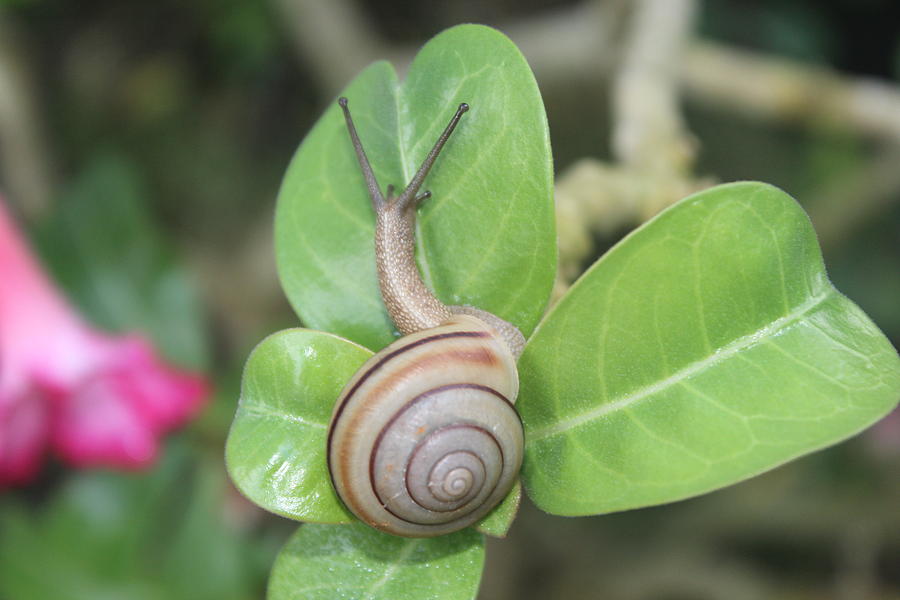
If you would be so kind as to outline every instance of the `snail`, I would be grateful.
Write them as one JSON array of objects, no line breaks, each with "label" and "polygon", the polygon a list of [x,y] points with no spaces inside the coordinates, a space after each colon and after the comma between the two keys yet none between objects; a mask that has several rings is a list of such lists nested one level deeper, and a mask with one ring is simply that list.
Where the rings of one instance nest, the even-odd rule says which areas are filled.
[{"label": "snail", "polygon": [[523,427],[514,406],[518,390],[516,361],[524,346],[524,338],[515,326],[490,313],[469,306],[445,306],[424,284],[414,260],[414,231],[417,205],[432,194],[417,192],[446,142],[469,106],[462,103],[404,191],[395,197],[393,186],[387,186],[387,197],[383,196],[359,138],[345,98],[339,99],[347,127],[376,215],[375,243],[377,272],[383,301],[398,331],[404,336],[371,357],[345,386],[336,402],[328,432],[327,458],[333,486],[346,507],[366,524],[391,534],[412,537],[429,537],[457,531],[481,519],[506,496],[518,476],[523,456]]}]

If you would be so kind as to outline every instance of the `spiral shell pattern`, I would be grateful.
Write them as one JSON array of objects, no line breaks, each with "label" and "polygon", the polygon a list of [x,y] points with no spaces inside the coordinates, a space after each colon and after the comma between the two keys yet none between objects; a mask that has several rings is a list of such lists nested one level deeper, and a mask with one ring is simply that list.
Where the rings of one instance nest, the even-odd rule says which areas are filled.
[{"label": "spiral shell pattern", "polygon": [[347,508],[369,525],[392,534],[415,537],[440,535],[466,527],[487,514],[510,490],[522,464],[523,428],[513,405],[519,388],[515,360],[505,342],[484,322],[468,315],[456,315],[446,324],[401,338],[368,360],[345,387],[336,404],[329,432],[328,460],[334,486]]}]

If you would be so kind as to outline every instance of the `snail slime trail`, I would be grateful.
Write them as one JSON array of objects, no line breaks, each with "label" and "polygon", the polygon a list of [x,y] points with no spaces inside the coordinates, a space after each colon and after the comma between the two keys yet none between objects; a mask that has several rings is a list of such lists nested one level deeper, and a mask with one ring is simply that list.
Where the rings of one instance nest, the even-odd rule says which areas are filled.
[{"label": "snail slime trail", "polygon": [[432,193],[419,191],[433,164],[469,106],[461,104],[405,189],[395,197],[392,184],[383,196],[350,114],[347,98],[339,98],[349,135],[369,192],[376,219],[375,242],[378,279],[385,307],[402,337],[370,358],[345,386],[336,403],[328,433],[328,464],[334,488],[348,509],[370,526],[394,535],[421,537],[441,535],[467,527],[485,516],[512,488],[522,464],[524,436],[521,422],[514,406],[518,390],[516,361],[524,346],[524,338],[515,326],[490,313],[473,307],[444,305],[423,283],[414,258],[416,207]]}]

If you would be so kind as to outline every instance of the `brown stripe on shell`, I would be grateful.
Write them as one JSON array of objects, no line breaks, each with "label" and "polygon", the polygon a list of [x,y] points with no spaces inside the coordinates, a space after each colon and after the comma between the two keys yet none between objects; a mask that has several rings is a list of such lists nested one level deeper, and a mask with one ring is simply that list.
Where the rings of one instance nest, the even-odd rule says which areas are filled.
[{"label": "brown stripe on shell", "polygon": [[[385,510],[399,519],[406,522],[419,524],[401,517],[390,510],[375,488],[375,478],[374,473],[376,452],[385,434],[401,415],[417,403],[435,394],[454,389],[475,389],[492,394],[506,403],[515,415],[519,418],[518,413],[509,399],[493,388],[479,384],[467,383],[459,383],[440,386],[426,391],[409,401],[396,411],[378,434],[369,453],[369,478],[372,491]],[[479,426],[465,423],[460,423],[457,427],[469,427],[482,430],[492,439],[497,446],[502,460],[504,456],[503,449],[490,432]],[[346,465],[342,462],[341,468],[346,474]],[[452,425],[438,429],[454,427]]]},{"label": "brown stripe on shell", "polygon": [[[481,338],[488,337],[492,334],[486,331],[459,331],[457,332],[451,332],[425,337],[391,352],[382,357],[378,362],[373,365],[364,373],[360,377],[346,395],[341,405],[337,410],[332,420],[334,423],[338,420],[348,401],[354,394],[371,375],[380,369],[388,362],[394,358],[406,352],[424,344],[439,340],[451,338]],[[331,436],[329,433],[329,445],[330,447]]]},{"label": "brown stripe on shell", "polygon": [[[381,369],[389,362],[395,358],[415,348],[431,342],[452,338],[483,338],[490,337],[491,333],[487,331],[476,331],[465,330],[459,331],[442,333],[429,336],[416,340],[386,354],[362,374],[344,397],[332,418],[327,438],[326,451],[326,463],[329,467],[329,472],[333,488],[338,490],[331,468],[332,440],[338,421],[353,395],[373,374]],[[340,466],[342,473],[346,474],[347,470],[345,459]],[[350,495],[349,490],[344,490],[344,495]],[[347,503],[351,503],[348,498]]]},{"label": "brown stripe on shell", "polygon": [[501,361],[496,355],[483,347],[472,349],[460,349],[444,350],[436,349],[434,354],[419,356],[416,361],[392,372],[368,392],[368,398],[379,397],[395,386],[397,382],[402,381],[412,373],[424,371],[430,368],[447,364],[451,362],[481,365],[488,368],[500,365]]}]

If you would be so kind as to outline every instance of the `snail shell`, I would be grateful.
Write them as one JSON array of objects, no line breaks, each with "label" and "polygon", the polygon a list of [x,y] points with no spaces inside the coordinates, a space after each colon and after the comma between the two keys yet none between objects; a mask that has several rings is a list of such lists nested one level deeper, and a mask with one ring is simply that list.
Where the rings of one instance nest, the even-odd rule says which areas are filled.
[{"label": "snail shell", "polygon": [[515,360],[505,341],[489,326],[472,316],[456,315],[444,325],[403,337],[368,360],[345,387],[335,407],[328,443],[328,461],[335,487],[347,507],[364,522],[387,533],[416,537],[439,535],[466,527],[483,517],[509,492],[521,467],[523,447],[522,425],[513,404],[519,388]]}]

